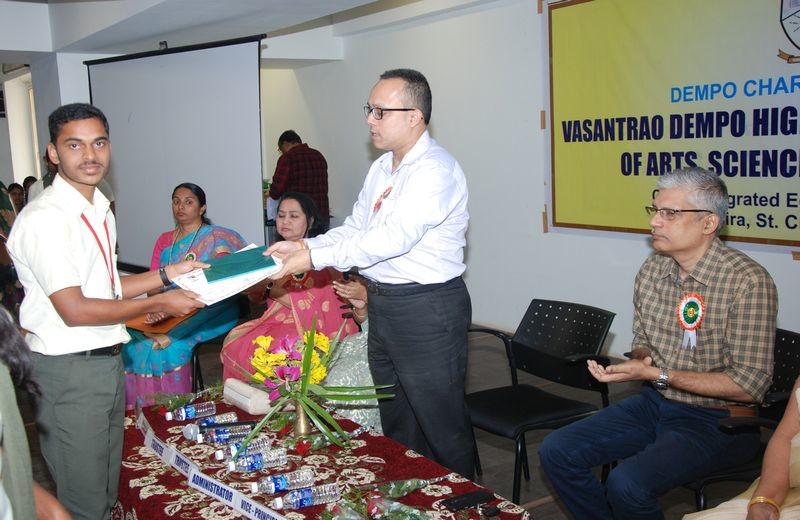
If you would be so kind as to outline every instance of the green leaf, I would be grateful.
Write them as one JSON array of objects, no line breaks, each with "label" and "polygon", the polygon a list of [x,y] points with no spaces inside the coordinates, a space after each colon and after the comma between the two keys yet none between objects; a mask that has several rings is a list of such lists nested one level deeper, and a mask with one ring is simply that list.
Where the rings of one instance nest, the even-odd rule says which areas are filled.
[{"label": "green leaf", "polygon": [[316,394],[322,398],[331,401],[355,401],[374,400],[384,398],[389,398],[394,397],[394,394],[356,394],[352,395],[348,394]]},{"label": "green leaf", "polygon": [[312,322],[312,326],[308,334],[308,339],[306,340],[305,347],[303,352],[300,382],[300,396],[307,396],[307,389],[310,378],[310,369],[316,331],[316,314]]},{"label": "green leaf", "polygon": [[354,391],[375,390],[379,389],[390,388],[395,385],[380,385],[362,386],[358,387],[354,386],[340,386],[318,385],[314,385],[328,391],[341,392]]},{"label": "green leaf", "polygon": [[261,430],[271,417],[285,405],[289,398],[286,396],[280,398],[274,403],[274,407],[259,421],[250,433],[242,442],[238,450],[234,453],[233,457],[234,461],[238,456],[249,444]]},{"label": "green leaf", "polygon": [[[302,396],[300,400],[309,417],[318,429],[333,443],[339,446],[344,446],[342,439],[346,438],[346,433],[328,411],[323,408],[307,396]],[[328,426],[329,424],[341,437],[337,438]]]},{"label": "green leaf", "polygon": [[319,431],[331,442],[340,446],[344,445],[341,440],[337,439],[329,427],[325,424],[325,420],[333,421],[333,419],[327,411],[322,410],[321,414],[314,410],[312,408],[309,404],[310,400],[299,399],[299,404],[305,410],[308,417]]},{"label": "green leaf", "polygon": [[330,347],[328,351],[321,359],[321,364],[327,368],[331,360],[335,359],[334,353],[337,351],[341,343],[341,335],[347,321],[343,321],[333,338],[329,338],[330,340]]}]

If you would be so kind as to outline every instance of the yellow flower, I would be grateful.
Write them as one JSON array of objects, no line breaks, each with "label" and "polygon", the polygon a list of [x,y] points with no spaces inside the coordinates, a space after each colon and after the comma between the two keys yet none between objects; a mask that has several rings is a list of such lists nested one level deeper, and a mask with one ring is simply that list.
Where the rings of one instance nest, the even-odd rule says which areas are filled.
[{"label": "yellow flower", "polygon": [[253,352],[253,356],[251,360],[251,365],[257,370],[264,372],[267,367],[267,353],[262,349],[258,348]]},{"label": "yellow flower", "polygon": [[270,336],[259,336],[253,340],[253,343],[265,349],[268,349],[274,339]]},{"label": "yellow flower", "polygon": [[321,365],[318,365],[311,368],[310,381],[311,384],[318,384],[325,379],[326,375],[327,375],[327,371],[325,367]]},{"label": "yellow flower", "polygon": [[[324,353],[328,353],[330,346],[330,341],[327,335],[323,333],[317,332],[314,338],[314,344],[315,348],[320,350]],[[306,331],[303,338],[305,343],[308,341],[311,333],[311,331]]]}]

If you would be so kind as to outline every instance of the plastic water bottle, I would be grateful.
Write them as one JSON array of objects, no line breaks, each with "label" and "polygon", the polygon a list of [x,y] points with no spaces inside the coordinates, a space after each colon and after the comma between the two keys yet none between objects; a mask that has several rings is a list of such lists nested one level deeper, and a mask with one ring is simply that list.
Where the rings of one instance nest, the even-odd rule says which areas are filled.
[{"label": "plastic water bottle", "polygon": [[210,401],[186,405],[177,409],[172,412],[167,412],[165,415],[166,420],[191,420],[197,418],[205,417],[214,415],[216,412],[216,406],[214,402]]},{"label": "plastic water bottle", "polygon": [[222,426],[222,427],[211,429],[203,433],[198,433],[196,437],[197,442],[200,443],[206,442],[214,444],[222,444],[244,439],[249,435],[253,428],[253,425],[248,424],[226,427]]},{"label": "plastic water bottle", "polygon": [[[186,424],[183,428],[183,434],[186,439],[197,441],[199,436],[206,431],[223,427],[231,427],[246,424],[256,425],[256,421],[232,422],[227,422],[204,424],[198,424],[204,419],[200,419],[198,422]],[[208,419],[213,419],[215,417],[222,417],[224,414],[216,416],[210,417]],[[235,413],[231,412],[233,415],[233,419],[237,418]],[[231,418],[229,417],[224,417],[225,421]]]},{"label": "plastic water bottle", "polygon": [[277,509],[299,509],[337,501],[341,498],[341,492],[337,483],[331,483],[318,486],[293,490],[283,496],[274,499],[274,504]]},{"label": "plastic water bottle", "polygon": [[256,483],[251,483],[251,492],[256,493],[273,494],[291,489],[306,488],[312,486],[315,480],[315,475],[313,470],[306,468],[283,474],[270,475]]},{"label": "plastic water bottle", "polygon": [[234,471],[245,472],[258,470],[272,467],[285,465],[287,462],[287,455],[285,447],[258,453],[229,461],[228,466],[229,471]]},{"label": "plastic water bottle", "polygon": [[[239,455],[236,459],[246,456],[261,452],[268,451],[272,446],[272,439],[268,437],[262,437],[257,439],[252,440],[244,450]],[[234,454],[239,450],[242,444],[241,442],[233,442],[223,449],[220,449],[215,452],[215,457],[218,462],[226,459],[232,459]]]},{"label": "plastic water bottle", "polygon": [[238,421],[238,414],[234,411],[229,412],[202,418],[196,421],[197,426],[206,426],[214,424],[229,423]]}]

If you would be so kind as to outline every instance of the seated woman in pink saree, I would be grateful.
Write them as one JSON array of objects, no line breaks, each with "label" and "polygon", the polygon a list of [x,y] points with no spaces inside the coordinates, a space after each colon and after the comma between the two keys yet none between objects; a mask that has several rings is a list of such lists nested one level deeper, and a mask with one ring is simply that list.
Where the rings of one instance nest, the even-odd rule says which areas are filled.
[{"label": "seated woman in pink saree", "polygon": [[[276,339],[284,337],[298,338],[316,322],[316,330],[332,338],[341,329],[340,338],[358,331],[358,327],[352,319],[343,317],[341,306],[344,302],[335,294],[332,282],[342,278],[340,273],[332,268],[285,277],[270,284],[262,285],[255,291],[261,290],[268,301],[267,309],[261,317],[242,324],[232,329],[224,341],[220,356],[223,364],[223,379],[234,378],[247,381],[254,371],[250,362],[256,346],[253,342],[258,336],[271,336]],[[324,231],[316,208],[310,198],[301,193],[287,192],[280,198],[275,227],[283,240],[295,240],[316,235]]]}]

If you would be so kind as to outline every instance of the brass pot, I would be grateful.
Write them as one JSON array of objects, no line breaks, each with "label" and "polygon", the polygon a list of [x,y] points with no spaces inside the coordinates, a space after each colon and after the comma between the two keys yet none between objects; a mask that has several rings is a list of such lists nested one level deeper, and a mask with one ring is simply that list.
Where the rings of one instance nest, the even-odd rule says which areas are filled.
[{"label": "brass pot", "polygon": [[309,435],[311,431],[311,424],[305,410],[297,399],[296,399],[294,403],[295,407],[295,414],[294,433],[295,437],[300,437]]}]

